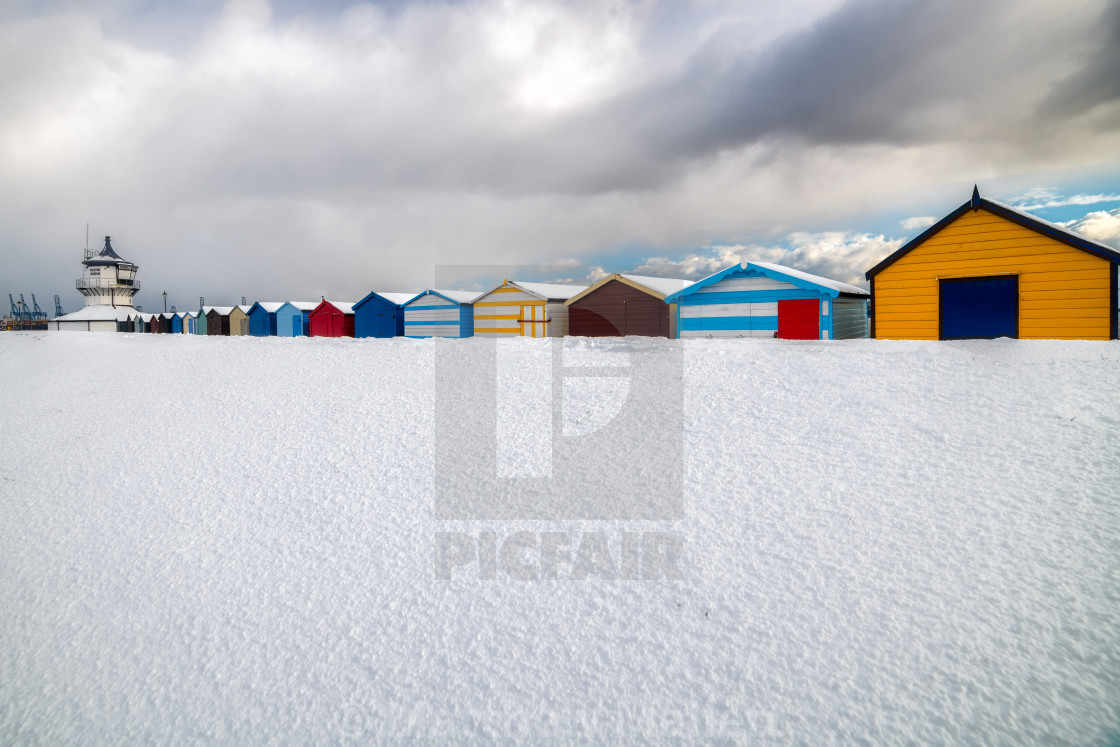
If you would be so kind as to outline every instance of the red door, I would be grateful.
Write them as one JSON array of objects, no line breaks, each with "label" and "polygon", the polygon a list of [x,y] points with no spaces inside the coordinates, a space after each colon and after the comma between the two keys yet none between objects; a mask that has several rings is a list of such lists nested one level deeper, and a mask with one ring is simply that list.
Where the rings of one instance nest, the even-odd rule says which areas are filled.
[{"label": "red door", "polygon": [[778,300],[778,337],[782,339],[811,339],[815,340],[820,338],[819,321],[819,301],[815,299],[800,299],[796,300]]}]

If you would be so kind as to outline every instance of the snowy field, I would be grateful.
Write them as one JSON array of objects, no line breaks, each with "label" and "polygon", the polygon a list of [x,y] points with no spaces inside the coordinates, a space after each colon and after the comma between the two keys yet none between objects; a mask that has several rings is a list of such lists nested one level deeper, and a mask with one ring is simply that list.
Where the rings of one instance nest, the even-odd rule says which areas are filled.
[{"label": "snowy field", "polygon": [[[687,341],[683,348],[683,513],[671,521],[438,521],[433,512],[434,359],[471,361],[493,349],[488,341],[266,339],[59,333],[0,334],[0,444],[0,743],[325,743],[386,741],[645,741],[1104,744],[1120,740],[1120,344],[1080,342],[873,342]],[[617,553],[623,532],[657,532],[681,540],[680,579],[609,580],[560,562],[559,580],[521,580],[462,564],[440,581],[440,536],[606,536]],[[627,354],[647,363],[679,354],[680,341],[635,341]],[[619,351],[618,341],[582,345],[582,356]],[[601,473],[588,468],[583,489],[595,496]],[[624,436],[639,447],[650,432],[643,428]]]}]

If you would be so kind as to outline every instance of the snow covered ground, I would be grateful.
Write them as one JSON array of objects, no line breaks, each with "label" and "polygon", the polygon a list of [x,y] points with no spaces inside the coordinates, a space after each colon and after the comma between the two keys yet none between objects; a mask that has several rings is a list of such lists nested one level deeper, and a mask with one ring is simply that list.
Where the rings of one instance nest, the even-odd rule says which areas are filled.
[{"label": "snow covered ground", "polygon": [[[464,367],[487,352],[488,341],[266,339],[12,332],[0,336],[0,446],[0,743],[463,741],[604,739],[763,742],[1105,743],[1120,739],[1120,347],[1117,343],[689,341],[683,344],[683,512],[677,521],[436,521],[433,512],[433,360],[461,357]],[[617,553],[623,530],[679,538],[681,580],[572,580],[571,564],[560,564],[559,580],[484,579],[478,564],[454,567],[451,581],[438,579],[440,537],[508,537],[606,536]],[[628,353],[635,362],[677,356],[679,341],[635,341]],[[618,341],[582,345],[582,355],[619,351]],[[584,489],[594,496],[601,473],[589,468]],[[626,436],[641,445],[645,428]]]}]

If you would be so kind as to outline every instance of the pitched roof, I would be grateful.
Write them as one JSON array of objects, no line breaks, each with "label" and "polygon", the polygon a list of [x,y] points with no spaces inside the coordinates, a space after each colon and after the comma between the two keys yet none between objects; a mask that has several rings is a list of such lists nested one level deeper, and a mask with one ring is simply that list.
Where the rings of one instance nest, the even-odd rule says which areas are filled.
[{"label": "pitched roof", "polygon": [[662,300],[668,295],[681,290],[691,285],[693,281],[688,280],[614,273],[585,288],[565,301],[565,305],[570,305],[581,299],[612,281],[618,281],[649,293]]},{"label": "pitched roof", "polygon": [[587,289],[587,285],[572,285],[524,282],[514,280],[508,282],[532,294],[547,300],[554,300],[561,301],[569,299]]},{"label": "pitched roof", "polygon": [[55,318],[49,321],[126,321],[135,317],[138,313],[133,306],[88,305],[78,310]]},{"label": "pitched roof", "polygon": [[459,291],[429,289],[418,294],[406,303],[410,304],[426,294],[432,294],[437,295],[453,303],[461,304],[470,304],[482,295],[473,291]]},{"label": "pitched roof", "polygon": [[784,275],[790,278],[797,278],[814,285],[826,287],[836,291],[841,294],[861,296],[870,296],[869,291],[849,284],[815,275],[777,264],[761,262],[748,262],[745,266],[766,270],[770,270],[777,274]]},{"label": "pitched roof", "polygon": [[353,314],[354,302],[341,302],[324,299],[320,303],[316,305],[315,310],[323,306],[329,305],[344,314]]},{"label": "pitched roof", "polygon": [[377,295],[399,306],[401,306],[409,301],[417,295],[414,293],[378,292],[376,292]]},{"label": "pitched roof", "polygon": [[869,280],[949,225],[967,211],[983,208],[1005,219],[1038,232],[1073,247],[1107,260],[1115,264],[1120,264],[1120,253],[1111,247],[1083,236],[1075,232],[997,201],[981,197],[975,185],[972,199],[959,207],[866,272],[865,276]]},{"label": "pitched roof", "polygon": [[298,310],[303,311],[310,311],[317,307],[321,302],[288,301],[281,305],[291,305]]},{"label": "pitched roof", "polygon": [[132,264],[118,255],[113,248],[111,244],[110,237],[106,235],[103,249],[97,254],[83,261],[83,265],[90,266],[107,265]]},{"label": "pitched roof", "polygon": [[275,313],[279,308],[283,306],[285,302],[256,302],[250,308],[250,312],[254,307],[259,307],[268,313]]},{"label": "pitched roof", "polygon": [[711,285],[736,272],[753,270],[774,279],[789,282],[798,287],[822,292],[834,298],[841,295],[849,296],[866,297],[870,295],[868,291],[855,286],[808,273],[773,263],[743,261],[739,264],[733,265],[698,281],[681,290],[664,297],[667,303],[673,303],[683,296],[689,295]]},{"label": "pitched roof", "polygon": [[380,298],[396,306],[402,306],[418,296],[418,293],[406,293],[382,292],[372,291],[354,305],[356,309],[375,297]]},{"label": "pitched roof", "polygon": [[665,295],[682,290],[690,285],[695,281],[683,279],[644,276],[629,274],[621,274],[622,277]]}]

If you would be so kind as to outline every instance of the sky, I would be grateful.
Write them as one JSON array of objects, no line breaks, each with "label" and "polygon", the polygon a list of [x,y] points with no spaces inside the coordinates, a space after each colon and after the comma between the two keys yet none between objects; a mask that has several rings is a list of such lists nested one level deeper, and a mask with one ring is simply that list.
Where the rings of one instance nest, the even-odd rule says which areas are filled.
[{"label": "sky", "polygon": [[1120,248],[1120,3],[1097,0],[886,1],[874,0],[518,2],[514,0],[354,3],[287,0],[8,0],[0,10],[0,293],[36,293],[43,308],[58,293],[67,312],[83,303],[74,286],[86,242],[98,247],[109,234],[118,253],[139,265],[139,302],[149,311],[162,308],[161,292],[180,309],[258,300],[358,300],[372,290],[408,292],[452,282],[484,291],[514,265],[521,279],[590,282],[616,271],[697,279],[744,259],[776,262],[866,287],[864,271],[970,197],[974,183],[982,193]]}]

